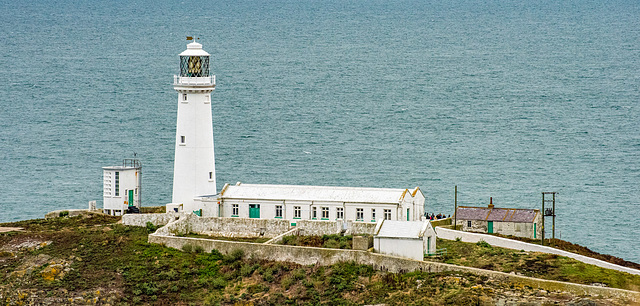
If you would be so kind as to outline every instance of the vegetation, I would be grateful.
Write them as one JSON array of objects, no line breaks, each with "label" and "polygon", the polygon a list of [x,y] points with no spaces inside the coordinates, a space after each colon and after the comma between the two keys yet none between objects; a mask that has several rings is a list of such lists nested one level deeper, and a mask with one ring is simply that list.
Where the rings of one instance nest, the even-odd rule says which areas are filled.
[{"label": "vegetation", "polygon": [[318,247],[328,248],[343,249],[352,249],[352,236],[348,235],[344,236],[333,234],[334,235],[310,236],[302,236],[296,235],[284,236],[282,240],[283,245],[301,246]]},{"label": "vegetation", "polygon": [[260,237],[256,238],[238,237],[231,237],[213,236],[200,234],[190,233],[189,234],[179,235],[181,237],[200,238],[211,239],[229,241],[246,242],[259,243],[263,243],[269,240],[270,240],[270,238],[266,238]]},{"label": "vegetation", "polygon": [[[398,274],[375,271],[372,267],[350,263],[342,263],[331,266],[303,266],[287,263],[265,261],[248,256],[239,250],[224,255],[215,250],[206,254],[201,247],[189,245],[180,250],[147,243],[147,236],[156,227],[130,227],[115,223],[120,218],[96,214],[85,216],[23,221],[5,225],[26,228],[23,232],[0,233],[0,300],[9,305],[30,304],[48,304],[53,305],[84,304],[135,305],[144,304],[164,305],[301,304],[389,304],[460,305],[493,304],[497,301],[580,301],[585,298],[562,293],[542,292],[528,288],[514,287],[489,278],[460,272],[433,273],[421,272]],[[349,247],[350,236],[327,236],[314,238],[316,245],[334,244]],[[625,301],[598,300],[599,303],[622,305]],[[297,241],[300,237],[292,237],[287,242]]]},{"label": "vegetation", "polygon": [[609,287],[640,291],[640,275],[633,275],[586,264],[570,258],[546,253],[528,252],[495,247],[483,241],[476,243],[466,243],[458,240],[453,241],[437,239],[438,248],[446,248],[446,254],[439,258],[428,258],[426,259],[452,264],[518,274],[532,277],[585,284],[603,284]]}]

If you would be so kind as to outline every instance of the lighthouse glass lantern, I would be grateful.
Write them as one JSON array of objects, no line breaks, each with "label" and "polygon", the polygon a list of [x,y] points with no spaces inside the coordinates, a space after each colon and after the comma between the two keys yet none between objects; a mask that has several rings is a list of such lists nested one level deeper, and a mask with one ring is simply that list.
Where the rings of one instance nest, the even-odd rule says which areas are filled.
[{"label": "lighthouse glass lantern", "polygon": [[197,55],[186,55],[184,56],[180,56],[180,77],[209,77],[209,56]]}]

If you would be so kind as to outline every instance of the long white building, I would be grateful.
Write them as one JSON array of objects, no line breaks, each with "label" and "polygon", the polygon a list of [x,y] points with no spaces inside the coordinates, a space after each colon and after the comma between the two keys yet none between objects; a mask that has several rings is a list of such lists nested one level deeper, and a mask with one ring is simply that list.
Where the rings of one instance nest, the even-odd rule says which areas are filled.
[{"label": "long white building", "polygon": [[375,222],[379,219],[416,221],[421,220],[424,213],[424,206],[425,198],[420,188],[406,189],[342,187],[323,186],[275,185],[238,183],[234,185],[226,184],[217,197],[204,197],[202,203],[203,215],[224,217],[276,219],[298,220],[351,220],[367,222]]}]

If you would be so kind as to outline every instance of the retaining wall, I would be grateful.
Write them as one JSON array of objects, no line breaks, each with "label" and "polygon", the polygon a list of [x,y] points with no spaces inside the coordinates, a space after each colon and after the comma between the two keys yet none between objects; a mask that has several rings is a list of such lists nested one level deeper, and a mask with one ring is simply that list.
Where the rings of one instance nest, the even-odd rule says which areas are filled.
[{"label": "retaining wall", "polygon": [[158,230],[158,234],[173,235],[182,235],[192,233],[223,237],[240,237],[255,238],[259,237],[272,238],[290,230],[290,220],[272,219],[229,218],[213,217],[199,217],[193,214],[188,214],[180,217],[180,219],[170,223]]},{"label": "retaining wall", "polygon": [[150,214],[126,214],[122,216],[122,224],[132,226],[136,226],[145,227],[147,222],[150,222],[156,226],[164,226],[170,222],[175,220],[182,215],[175,213],[165,213],[161,214],[155,213]]},{"label": "retaining wall", "polygon": [[640,271],[638,270],[614,264],[608,262],[574,253],[561,250],[550,247],[539,245],[524,242],[495,236],[482,234],[459,231],[438,227],[435,230],[438,238],[450,240],[455,240],[459,238],[464,242],[476,243],[482,240],[494,246],[518,250],[522,250],[536,252],[541,252],[559,255],[575,259],[585,263],[594,265],[605,268],[626,272],[631,274],[640,275]]},{"label": "retaining wall", "polygon": [[189,244],[195,247],[202,247],[205,253],[215,249],[224,254],[228,254],[236,249],[244,251],[245,256],[258,258],[271,261],[279,261],[290,262],[305,265],[330,265],[340,262],[354,262],[360,264],[371,265],[376,270],[400,273],[415,271],[433,272],[454,271],[466,272],[489,277],[504,282],[520,286],[527,286],[552,291],[563,291],[581,295],[601,296],[608,298],[621,298],[640,303],[640,292],[546,280],[493,271],[440,263],[420,261],[356,250],[347,250],[319,248],[263,244],[195,238],[176,237],[151,234],[149,238],[149,243],[156,243],[181,250],[184,245]]}]

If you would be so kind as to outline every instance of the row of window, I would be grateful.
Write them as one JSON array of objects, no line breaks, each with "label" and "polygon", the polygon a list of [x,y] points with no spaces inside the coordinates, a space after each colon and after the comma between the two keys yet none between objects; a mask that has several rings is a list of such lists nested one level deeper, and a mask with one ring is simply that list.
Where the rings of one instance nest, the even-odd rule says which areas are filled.
[{"label": "row of window", "polygon": [[[301,206],[293,206],[293,218],[302,218],[302,213]],[[275,205],[275,218],[283,218],[283,205]],[[329,220],[329,207],[321,207],[321,220]],[[356,208],[356,221],[364,221],[364,208]],[[344,207],[336,207],[336,219],[344,219]],[[239,204],[232,204],[232,216],[235,217],[239,216]],[[383,209],[383,216],[385,220],[391,220],[391,209]],[[312,219],[317,219],[317,207],[312,207]],[[376,209],[371,209],[371,221],[376,221]]]},{"label": "row of window", "polygon": [[[181,102],[188,102],[188,94],[184,93],[182,96],[182,98]],[[211,102],[210,101],[210,95],[205,95],[205,103]]]}]

